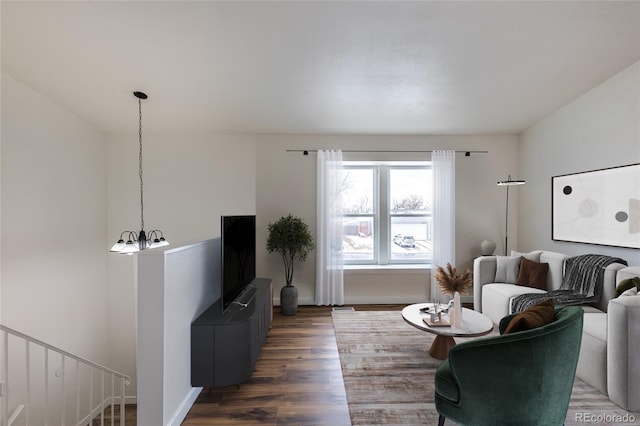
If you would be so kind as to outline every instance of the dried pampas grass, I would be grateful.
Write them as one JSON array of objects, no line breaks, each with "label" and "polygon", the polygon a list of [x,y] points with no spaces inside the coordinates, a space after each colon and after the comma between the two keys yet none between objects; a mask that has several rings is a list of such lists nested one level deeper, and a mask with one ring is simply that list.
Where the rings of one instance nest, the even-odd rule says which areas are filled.
[{"label": "dried pampas grass", "polygon": [[468,269],[461,275],[450,263],[447,263],[446,270],[440,266],[436,266],[436,271],[435,278],[439,285],[442,292],[453,295],[456,291],[462,294],[467,294],[467,288],[472,284],[473,278],[472,271]]}]

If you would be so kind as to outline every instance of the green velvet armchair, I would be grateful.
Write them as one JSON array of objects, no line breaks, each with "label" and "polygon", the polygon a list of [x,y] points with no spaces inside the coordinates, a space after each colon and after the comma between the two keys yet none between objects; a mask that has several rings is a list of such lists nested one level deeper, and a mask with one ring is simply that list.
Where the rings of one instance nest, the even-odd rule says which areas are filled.
[{"label": "green velvet armchair", "polygon": [[[582,336],[583,308],[572,306],[556,308],[553,322],[538,328],[460,343],[450,350],[448,359],[443,362],[436,371],[435,384],[435,406],[440,415],[439,426],[443,425],[446,417],[459,425],[490,426],[515,425],[563,425],[566,416],[572,390]],[[501,335],[513,314],[500,320],[499,328]]]}]

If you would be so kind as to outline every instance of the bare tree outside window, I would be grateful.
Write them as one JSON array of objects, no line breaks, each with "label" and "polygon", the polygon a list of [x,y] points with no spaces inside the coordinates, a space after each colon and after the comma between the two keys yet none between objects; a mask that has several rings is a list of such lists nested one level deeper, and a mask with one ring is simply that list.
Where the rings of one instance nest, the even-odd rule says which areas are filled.
[{"label": "bare tree outside window", "polygon": [[[429,164],[425,162],[418,165],[414,163],[410,166],[383,164],[373,164],[346,166],[343,198],[343,256],[346,263],[427,263],[431,258],[431,169]],[[380,211],[381,204],[389,207],[387,211]]]},{"label": "bare tree outside window", "polygon": [[395,213],[402,211],[422,211],[426,210],[426,203],[422,195],[412,194],[411,195],[399,201],[397,199],[393,199],[392,206],[392,211]]}]

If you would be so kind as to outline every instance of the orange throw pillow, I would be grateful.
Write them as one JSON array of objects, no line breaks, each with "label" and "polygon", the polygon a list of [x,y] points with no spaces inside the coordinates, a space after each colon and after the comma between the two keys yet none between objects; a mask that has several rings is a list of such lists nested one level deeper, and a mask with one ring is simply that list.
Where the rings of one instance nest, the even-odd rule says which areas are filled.
[{"label": "orange throw pillow", "polygon": [[549,263],[540,263],[526,259],[525,257],[521,257],[520,264],[520,269],[516,284],[523,286],[531,287],[544,290],[546,289],[546,279],[549,267]]},{"label": "orange throw pillow", "polygon": [[533,329],[553,322],[555,315],[555,311],[553,301],[552,299],[548,299],[535,305],[513,317],[507,326],[503,334],[505,334]]}]

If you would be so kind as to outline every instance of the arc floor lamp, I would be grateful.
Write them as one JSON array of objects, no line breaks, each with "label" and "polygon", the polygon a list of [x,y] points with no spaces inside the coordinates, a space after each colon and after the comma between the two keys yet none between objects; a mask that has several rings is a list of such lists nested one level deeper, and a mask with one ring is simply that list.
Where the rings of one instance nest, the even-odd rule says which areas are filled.
[{"label": "arc floor lamp", "polygon": [[[139,232],[129,231],[123,231],[118,240],[112,247],[110,251],[130,255],[139,251],[169,245],[163,235],[162,231],[158,230],[149,231],[148,236],[144,229],[144,211],[143,176],[143,162],[142,139],[142,115],[141,100],[149,98],[145,93],[136,91],[132,94],[138,99],[139,113],[139,125],[138,129],[139,151],[139,164],[140,206],[140,213],[141,227]],[[125,243],[124,237],[128,238]]]},{"label": "arc floor lamp", "polygon": [[526,183],[525,180],[513,180],[509,173],[507,180],[499,181],[497,183],[498,186],[504,186],[507,188],[506,195],[506,202],[505,225],[505,247],[504,245],[505,256],[508,255],[508,222],[509,200],[509,188],[512,186],[524,185]]}]

